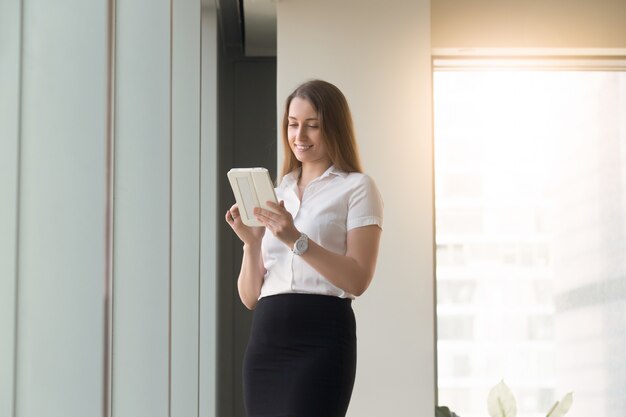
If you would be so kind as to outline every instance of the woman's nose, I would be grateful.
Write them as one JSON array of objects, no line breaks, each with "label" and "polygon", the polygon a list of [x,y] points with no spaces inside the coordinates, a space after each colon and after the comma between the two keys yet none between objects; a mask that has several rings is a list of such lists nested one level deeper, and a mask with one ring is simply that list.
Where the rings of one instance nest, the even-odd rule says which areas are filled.
[{"label": "woman's nose", "polygon": [[296,130],[295,134],[295,138],[298,139],[299,139],[305,136],[305,131],[303,126],[299,126]]}]

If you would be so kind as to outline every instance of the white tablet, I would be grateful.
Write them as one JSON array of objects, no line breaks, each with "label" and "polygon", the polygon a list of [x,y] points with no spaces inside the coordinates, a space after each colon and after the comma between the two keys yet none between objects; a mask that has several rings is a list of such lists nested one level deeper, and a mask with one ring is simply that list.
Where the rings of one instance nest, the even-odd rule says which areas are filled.
[{"label": "white tablet", "polygon": [[271,210],[265,201],[270,201],[277,202],[273,184],[266,168],[233,168],[228,173],[228,178],[232,188],[242,221],[246,226],[263,226],[255,217],[253,211],[254,207],[260,207],[264,209]]}]

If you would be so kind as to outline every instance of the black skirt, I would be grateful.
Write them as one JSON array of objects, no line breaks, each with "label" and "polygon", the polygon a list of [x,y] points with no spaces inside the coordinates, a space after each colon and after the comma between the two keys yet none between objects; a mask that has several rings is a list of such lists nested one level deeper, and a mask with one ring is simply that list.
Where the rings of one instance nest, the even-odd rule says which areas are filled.
[{"label": "black skirt", "polygon": [[331,296],[304,294],[281,294],[262,298],[255,309],[250,337],[244,359],[243,370],[244,398],[248,417],[345,417],[351,396],[356,372],[356,324],[350,300]]}]

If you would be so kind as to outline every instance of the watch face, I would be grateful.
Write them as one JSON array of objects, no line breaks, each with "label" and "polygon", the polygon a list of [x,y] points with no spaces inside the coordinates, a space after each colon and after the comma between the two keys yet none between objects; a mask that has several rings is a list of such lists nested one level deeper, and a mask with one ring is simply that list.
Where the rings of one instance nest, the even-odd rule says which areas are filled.
[{"label": "watch face", "polygon": [[296,242],[296,247],[299,252],[305,251],[307,249],[308,245],[306,241],[307,240],[300,240]]},{"label": "watch face", "polygon": [[293,250],[296,255],[301,255],[308,250],[308,237],[304,234],[302,234],[300,238],[296,240],[294,247],[294,250]]}]

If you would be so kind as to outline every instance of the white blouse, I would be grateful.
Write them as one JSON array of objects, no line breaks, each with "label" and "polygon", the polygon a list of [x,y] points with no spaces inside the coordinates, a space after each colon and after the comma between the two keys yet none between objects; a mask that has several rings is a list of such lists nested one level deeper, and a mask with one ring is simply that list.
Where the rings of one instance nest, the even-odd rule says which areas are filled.
[{"label": "white blouse", "polygon": [[[332,165],[324,174],[309,183],[303,193],[301,202],[297,195],[297,182],[299,170],[294,171],[285,176],[279,186],[275,189],[278,200],[284,200],[286,209],[293,217],[295,227],[315,242],[326,249],[342,255],[346,253],[347,232],[354,228],[371,225],[377,225],[382,228],[383,214],[383,201],[373,180],[365,174],[341,172]],[[262,254],[266,273],[259,298],[282,293],[309,293],[327,295],[353,299],[356,297],[333,285],[270,232],[266,231],[262,243]]]}]

